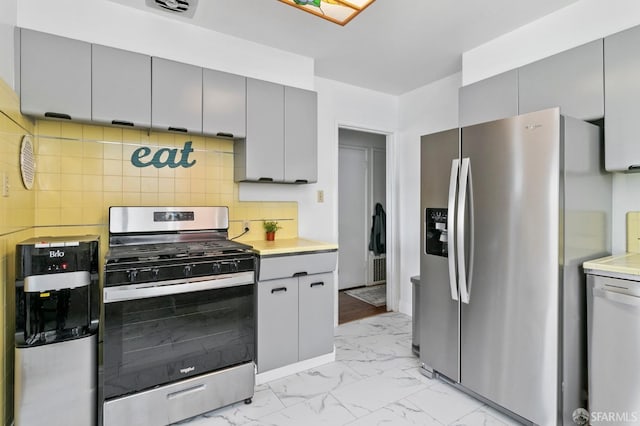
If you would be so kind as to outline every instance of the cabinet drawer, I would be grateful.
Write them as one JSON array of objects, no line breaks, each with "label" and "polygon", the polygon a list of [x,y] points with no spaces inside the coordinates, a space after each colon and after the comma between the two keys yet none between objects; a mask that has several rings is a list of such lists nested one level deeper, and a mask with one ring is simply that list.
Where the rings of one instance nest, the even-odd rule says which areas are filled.
[{"label": "cabinet drawer", "polygon": [[337,258],[337,251],[331,251],[315,252],[307,254],[301,254],[265,257],[260,257],[259,274],[259,281],[271,280],[272,279],[299,276],[328,272],[335,270]]}]

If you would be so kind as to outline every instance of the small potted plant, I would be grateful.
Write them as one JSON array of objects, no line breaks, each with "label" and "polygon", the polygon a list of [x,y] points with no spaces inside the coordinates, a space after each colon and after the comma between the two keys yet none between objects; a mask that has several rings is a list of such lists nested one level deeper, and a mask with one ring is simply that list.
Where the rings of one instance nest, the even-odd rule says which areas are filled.
[{"label": "small potted plant", "polygon": [[277,221],[263,221],[263,225],[266,232],[266,240],[269,241],[273,241],[275,238],[275,234],[277,230],[282,228],[283,227],[279,226]]}]

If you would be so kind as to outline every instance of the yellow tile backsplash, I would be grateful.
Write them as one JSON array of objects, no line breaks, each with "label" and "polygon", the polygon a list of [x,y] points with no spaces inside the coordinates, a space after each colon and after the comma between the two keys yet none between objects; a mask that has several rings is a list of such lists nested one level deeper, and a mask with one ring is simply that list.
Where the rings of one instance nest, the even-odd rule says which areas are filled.
[{"label": "yellow tile backsplash", "polygon": [[[178,205],[183,206],[220,205],[229,206],[230,218],[229,237],[241,235],[243,221],[251,221],[251,231],[237,240],[244,241],[264,239],[263,220],[277,220],[282,227],[277,238],[297,238],[298,210],[296,202],[240,202],[238,185],[233,180],[233,142],[223,139],[46,120],[34,121],[20,114],[18,95],[0,78],[0,178],[6,174],[10,185],[8,197],[0,196],[0,277],[3,290],[0,294],[0,337],[4,350],[0,352],[0,423],[9,424],[13,416],[13,333],[15,313],[14,283],[15,279],[15,245],[22,240],[36,236],[51,236],[96,234],[101,236],[101,250],[104,254],[108,248],[108,207],[116,205]],[[175,161],[179,161],[186,141],[192,141],[189,161],[197,161],[192,167],[135,167],[131,162],[132,153],[143,145],[154,151],[165,148],[160,161],[167,161],[170,149],[176,150]],[[19,167],[19,147],[24,134],[33,135],[36,158],[36,178],[33,190],[26,190],[22,184]]]},{"label": "yellow tile backsplash", "polygon": [[627,213],[626,217],[627,235],[627,252],[636,253],[640,253],[640,212],[632,211]]}]

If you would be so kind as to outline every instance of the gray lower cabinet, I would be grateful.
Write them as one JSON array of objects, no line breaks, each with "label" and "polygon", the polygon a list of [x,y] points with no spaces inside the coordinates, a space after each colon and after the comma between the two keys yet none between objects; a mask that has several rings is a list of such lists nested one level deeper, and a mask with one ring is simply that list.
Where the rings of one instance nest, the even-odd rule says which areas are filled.
[{"label": "gray lower cabinet", "polygon": [[258,282],[257,323],[257,357],[258,373],[298,362],[298,278],[287,278],[262,282]]},{"label": "gray lower cabinet", "polygon": [[638,140],[638,131],[636,123],[640,114],[640,54],[637,49],[640,44],[640,26],[604,38],[605,96],[605,169],[609,171],[626,171],[640,169],[640,144]]},{"label": "gray lower cabinet", "polygon": [[285,122],[284,167],[284,181],[290,183],[310,183],[317,182],[317,92],[286,86],[284,90],[285,113],[284,118]]},{"label": "gray lower cabinet", "polygon": [[152,127],[157,129],[199,134],[202,133],[202,68],[161,58],[152,57],[152,116],[151,123]]},{"label": "gray lower cabinet", "polygon": [[209,69],[203,69],[203,134],[235,138],[244,138],[246,134],[246,77]]},{"label": "gray lower cabinet", "polygon": [[84,121],[91,121],[91,44],[80,41],[25,29],[20,29],[20,106],[23,114],[42,117],[70,119]]},{"label": "gray lower cabinet", "polygon": [[334,336],[334,289],[333,272],[337,259],[337,250],[322,251],[260,257],[260,263],[257,289],[257,367],[259,373],[333,352]]},{"label": "gray lower cabinet", "polygon": [[149,128],[151,124],[151,56],[99,45],[92,45],[92,66],[91,70],[92,82],[92,120],[101,123]]},{"label": "gray lower cabinet", "polygon": [[299,360],[312,358],[316,356],[332,352],[334,339],[334,290],[332,273],[326,273],[299,277]]},{"label": "gray lower cabinet", "polygon": [[518,83],[518,92],[519,114],[526,113],[559,106],[562,114],[584,120],[592,120],[602,118],[604,114],[603,59],[603,41],[600,39],[595,41],[579,46],[524,66],[519,69]]}]

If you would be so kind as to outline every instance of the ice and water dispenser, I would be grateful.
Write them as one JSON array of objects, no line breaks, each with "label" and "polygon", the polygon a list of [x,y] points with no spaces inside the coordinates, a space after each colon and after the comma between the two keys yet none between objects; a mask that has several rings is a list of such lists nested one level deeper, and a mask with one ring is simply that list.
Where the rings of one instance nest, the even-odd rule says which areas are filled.
[{"label": "ice and water dispenser", "polygon": [[426,217],[425,218],[425,250],[427,254],[448,257],[448,241],[447,218],[447,208],[427,208],[425,212]]},{"label": "ice and water dispenser", "polygon": [[97,420],[97,358],[99,311],[99,273],[98,258],[99,244],[97,235],[77,237],[52,237],[31,239],[16,245],[16,318],[15,341],[15,426],[35,425],[86,426],[95,425]]}]

